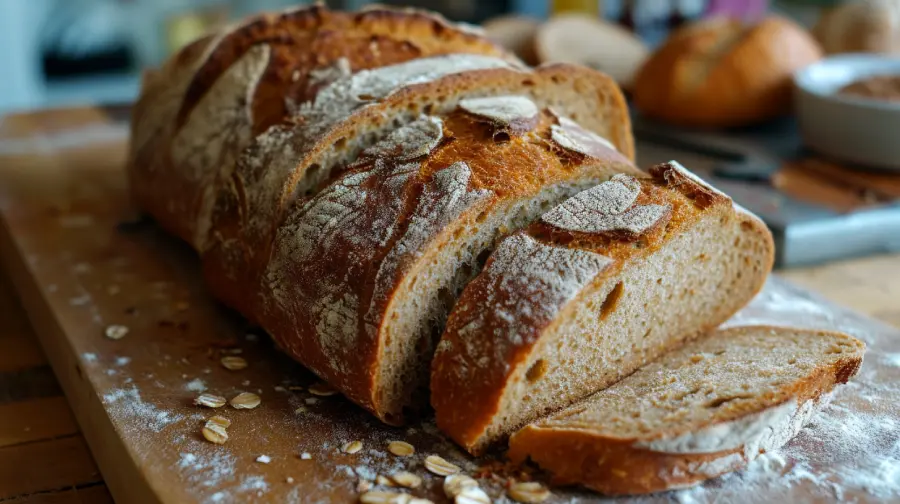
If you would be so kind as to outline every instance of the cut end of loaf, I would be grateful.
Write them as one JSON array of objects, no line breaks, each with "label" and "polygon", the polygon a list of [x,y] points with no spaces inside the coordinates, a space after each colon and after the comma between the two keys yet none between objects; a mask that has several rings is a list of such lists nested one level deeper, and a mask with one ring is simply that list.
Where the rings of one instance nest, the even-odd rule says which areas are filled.
[{"label": "cut end of loaf", "polygon": [[833,388],[855,374],[861,365],[865,344],[847,335],[829,332],[753,325],[719,331],[672,352],[615,385],[558,414],[524,428],[511,438],[510,458],[520,461],[530,458],[563,482],[583,485],[611,495],[647,493],[692,485],[740,467],[765,452],[777,449],[791,439],[827,399]]}]

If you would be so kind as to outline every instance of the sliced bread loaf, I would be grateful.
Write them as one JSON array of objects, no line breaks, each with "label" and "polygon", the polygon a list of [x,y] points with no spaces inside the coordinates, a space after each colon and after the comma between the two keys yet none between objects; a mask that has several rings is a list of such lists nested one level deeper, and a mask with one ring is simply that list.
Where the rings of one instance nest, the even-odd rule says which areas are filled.
[{"label": "sliced bread loaf", "polygon": [[525,424],[606,387],[687,340],[716,327],[745,305],[762,286],[773,262],[773,239],[762,221],[734,206],[730,198],[708,185],[674,161],[650,168],[650,179],[621,175],[583,192],[547,212],[529,228],[502,241],[481,274],[468,285],[453,310],[433,362],[431,389],[438,427],[475,455]]},{"label": "sliced bread loaf", "polygon": [[421,116],[365,150],[349,169],[312,198],[296,203],[277,233],[260,293],[263,303],[256,312],[282,348],[350,398],[389,424],[403,423],[407,408],[425,406],[430,358],[451,306],[465,283],[474,276],[498,236],[525,225],[558,202],[619,172],[640,173],[610,142],[522,96],[465,99],[449,114]]},{"label": "sliced bread loaf", "polygon": [[[227,304],[252,317],[259,311],[257,289],[247,287],[259,285],[262,270],[268,264],[276,229],[284,221],[286,210],[296,200],[314,195],[325,184],[339,176],[363,149],[383,140],[396,129],[415,120],[421,115],[441,115],[453,111],[462,99],[510,95],[525,97],[539,109],[553,108],[561,115],[575,120],[583,127],[607,139],[628,159],[633,158],[634,149],[627,109],[620,91],[610,79],[599,72],[572,65],[549,65],[530,71],[511,67],[506,61],[474,55],[450,55],[422,59],[362,72],[337,80],[319,92],[316,99],[301,106],[302,120],[292,126],[276,126],[257,138],[245,152],[231,178],[221,186],[211,224],[211,245],[203,258],[206,279],[214,293]],[[526,169],[530,159],[521,158],[517,169]]]},{"label": "sliced bread loaf", "polygon": [[206,245],[209,217],[219,179],[229,177],[237,156],[257,134],[285,121],[299,105],[313,98],[319,89],[335,79],[349,73],[434,55],[468,53],[494,57],[516,64],[516,58],[482,36],[462,26],[455,25],[434,14],[381,7],[356,13],[337,12],[319,5],[252,17],[180,52],[150,79],[146,79],[137,105],[133,125],[134,138],[129,166],[136,200],[166,228],[202,251]]},{"label": "sliced bread loaf", "polygon": [[844,334],[809,330],[759,326],[734,328],[717,332],[668,354],[611,387],[558,414],[528,426],[511,437],[509,456],[518,462],[529,458],[550,472],[559,484],[580,484],[607,494],[639,494],[689,486],[741,467],[763,453],[779,448],[796,435],[837,384],[846,383],[861,367],[865,344]]}]

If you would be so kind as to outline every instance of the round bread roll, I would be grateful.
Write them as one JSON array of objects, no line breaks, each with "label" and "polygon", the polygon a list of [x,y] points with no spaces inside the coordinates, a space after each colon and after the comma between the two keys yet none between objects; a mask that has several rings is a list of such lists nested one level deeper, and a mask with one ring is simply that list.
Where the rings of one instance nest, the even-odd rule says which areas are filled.
[{"label": "round bread roll", "polygon": [[538,61],[536,56],[534,39],[540,24],[538,20],[528,17],[516,15],[507,15],[494,18],[484,23],[483,28],[487,37],[513,53],[529,65],[536,65]]},{"label": "round bread roll", "polygon": [[814,28],[813,33],[827,54],[850,52],[867,52],[900,54],[900,0],[854,0],[842,4],[826,12]]},{"label": "round bread roll", "polygon": [[708,127],[737,127],[759,122],[786,114],[790,111],[792,73],[822,58],[821,48],[808,32],[796,24],[784,18],[772,16],[753,26],[746,26],[739,21],[721,18],[705,20],[685,27],[673,33],[658,51],[645,63],[636,76],[633,94],[635,106],[646,116],[681,125]]},{"label": "round bread roll", "polygon": [[631,87],[636,71],[649,55],[649,51],[645,44],[631,32],[621,26],[607,22],[597,18],[575,13],[568,13],[555,16],[542,25],[536,34],[535,45],[538,59],[541,63],[552,62],[576,63],[591,67],[608,74],[622,87],[627,89]]}]

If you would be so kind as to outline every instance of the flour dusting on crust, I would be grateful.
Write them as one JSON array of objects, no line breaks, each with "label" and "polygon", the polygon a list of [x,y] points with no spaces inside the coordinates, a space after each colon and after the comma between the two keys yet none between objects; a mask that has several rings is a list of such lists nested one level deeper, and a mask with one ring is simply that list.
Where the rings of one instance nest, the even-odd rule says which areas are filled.
[{"label": "flour dusting on crust", "polygon": [[551,126],[551,139],[560,146],[568,150],[576,152],[586,156],[604,158],[609,156],[610,152],[614,153],[618,152],[616,148],[610,141],[594,132],[582,128],[578,123],[556,113],[551,110],[557,118],[558,124]]},{"label": "flour dusting on crust", "polygon": [[634,205],[641,189],[639,181],[630,176],[618,174],[608,181],[581,192],[552,209],[541,217],[544,222],[564,230],[587,233],[596,233],[614,231],[625,231],[638,235],[644,232],[653,226],[671,210],[669,205]]},{"label": "flour dusting on crust", "polygon": [[461,100],[459,104],[460,108],[472,114],[489,120],[496,125],[507,130],[513,134],[521,134],[533,129],[537,123],[539,110],[536,104],[528,98],[523,96],[498,96],[494,97],[473,98]]},{"label": "flour dusting on crust", "polygon": [[251,139],[252,123],[251,109],[252,97],[259,81],[269,62],[271,49],[268,45],[260,44],[251,48],[220,77],[192,109],[185,123],[175,136],[172,147],[173,163],[180,168],[179,176],[192,183],[197,184],[195,198],[200,198],[200,208],[196,217],[194,245],[200,251],[204,250],[207,237],[211,224],[211,214],[215,199],[215,180],[221,176],[229,176],[238,155]]},{"label": "flour dusting on crust", "polygon": [[360,158],[365,159],[390,158],[399,161],[407,161],[426,156],[439,144],[443,137],[443,122],[439,117],[429,116],[421,116],[421,117],[407,125],[393,131],[385,138],[362,151]]}]

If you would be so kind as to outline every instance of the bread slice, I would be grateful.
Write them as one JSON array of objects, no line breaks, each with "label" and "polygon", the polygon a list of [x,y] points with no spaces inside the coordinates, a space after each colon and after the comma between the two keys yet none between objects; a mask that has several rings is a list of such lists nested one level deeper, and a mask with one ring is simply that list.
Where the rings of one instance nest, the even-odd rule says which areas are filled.
[{"label": "bread slice", "polygon": [[611,387],[558,414],[528,426],[511,437],[509,456],[516,461],[532,460],[551,473],[559,484],[580,484],[607,494],[642,494],[693,485],[741,467],[763,453],[778,449],[798,433],[837,384],[845,383],[859,371],[865,349],[864,343],[845,334],[801,329],[752,326],[719,331],[668,354]]},{"label": "bread slice", "polygon": [[516,58],[484,37],[433,14],[380,7],[356,13],[337,12],[317,5],[252,17],[180,52],[143,86],[133,122],[135,138],[152,138],[152,142],[142,141],[133,146],[130,167],[133,191],[140,205],[169,230],[202,251],[206,246],[209,217],[220,180],[229,178],[237,156],[256,135],[292,116],[294,107],[313,98],[322,86],[345,74],[435,55],[464,53],[485,55],[517,63]]},{"label": "bread slice", "polygon": [[427,383],[433,350],[455,297],[475,274],[498,236],[527,224],[552,205],[619,172],[640,173],[611,143],[522,95],[462,100],[454,111],[440,115],[424,115],[391,133],[387,138],[368,148],[346,172],[311,198],[296,204],[278,231],[260,291],[260,321],[284,350],[354,401],[389,424],[401,424],[409,410],[426,406]]},{"label": "bread slice", "polygon": [[535,49],[540,62],[565,62],[582,64],[609,74],[619,85],[626,89],[630,89],[637,71],[651,53],[645,43],[633,33],[619,25],[592,16],[576,13],[567,13],[554,16],[540,26],[534,38]]},{"label": "bread slice", "polygon": [[[359,73],[336,81],[318,93],[319,98],[302,106],[303,121],[293,126],[275,127],[257,138],[239,162],[236,172],[220,190],[212,217],[212,245],[203,256],[205,278],[216,296],[242,313],[252,315],[265,309],[258,306],[257,285],[269,259],[276,229],[284,221],[286,210],[295,200],[314,195],[324,183],[336,178],[362,151],[422,114],[439,115],[453,111],[460,101],[468,98],[511,95],[527,97],[540,109],[551,108],[607,139],[627,158],[633,158],[634,150],[627,107],[619,89],[606,75],[583,67],[562,64],[543,66],[531,71],[513,67],[503,60],[471,55],[451,55],[418,60]],[[485,67],[479,70],[461,71],[479,66]]]},{"label": "bread slice", "polygon": [[666,352],[724,322],[759,291],[773,263],[773,241],[768,229],[756,217],[734,206],[730,198],[713,188],[675,162],[652,166],[649,179],[620,175],[557,206],[524,231],[507,238],[498,247],[480,275],[468,285],[453,310],[432,365],[431,399],[439,428],[474,455],[526,424],[610,385]]},{"label": "bread slice", "polygon": [[535,37],[541,24],[538,19],[515,14],[508,14],[499,16],[486,21],[482,25],[487,37],[514,53],[528,65],[535,65],[539,63],[535,50]]}]

